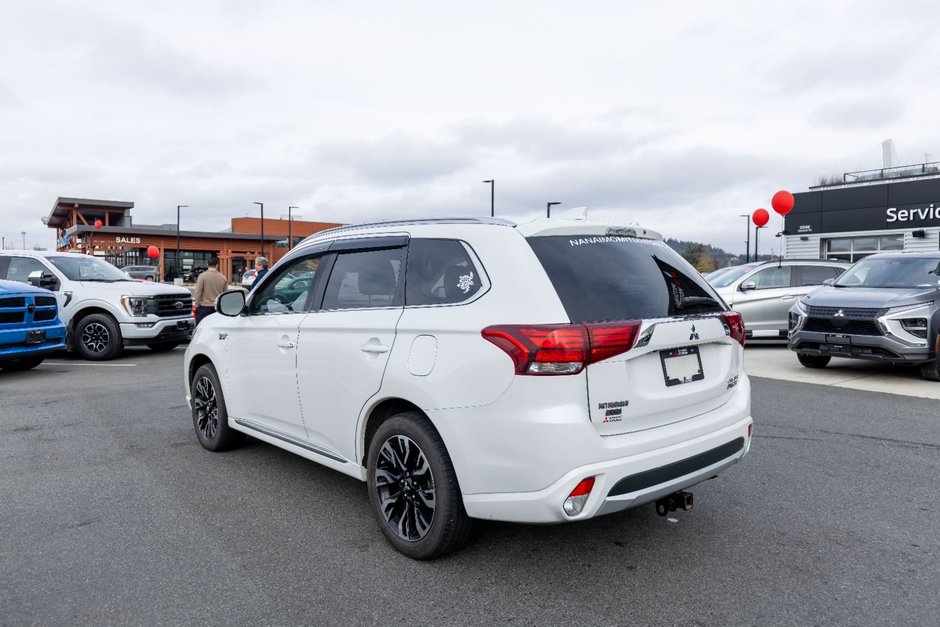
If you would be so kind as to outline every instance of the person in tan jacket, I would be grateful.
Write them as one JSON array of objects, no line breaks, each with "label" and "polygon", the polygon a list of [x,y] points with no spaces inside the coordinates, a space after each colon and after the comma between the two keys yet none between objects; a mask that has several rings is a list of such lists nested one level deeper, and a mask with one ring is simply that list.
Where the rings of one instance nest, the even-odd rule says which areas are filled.
[{"label": "person in tan jacket", "polygon": [[228,288],[228,282],[225,276],[219,272],[219,259],[215,256],[211,256],[208,262],[208,270],[200,274],[196,282],[195,295],[196,312],[195,317],[196,326],[208,315],[215,311],[215,302],[218,296]]}]

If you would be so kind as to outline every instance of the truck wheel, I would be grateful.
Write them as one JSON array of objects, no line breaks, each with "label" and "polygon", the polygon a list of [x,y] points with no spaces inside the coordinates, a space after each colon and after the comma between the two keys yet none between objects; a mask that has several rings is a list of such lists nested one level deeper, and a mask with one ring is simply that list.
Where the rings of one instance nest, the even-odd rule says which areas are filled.
[{"label": "truck wheel", "polygon": [[394,416],[380,426],[371,440],[367,465],[368,493],[373,510],[382,533],[395,548],[408,557],[421,560],[437,558],[455,551],[466,542],[473,527],[465,510],[455,472],[441,437],[426,418],[418,412],[405,412]]},{"label": "truck wheel", "polygon": [[821,356],[804,354],[798,353],[797,356],[800,363],[807,368],[824,368],[830,362],[831,357],[825,355]]},{"label": "truck wheel", "polygon": [[216,452],[228,450],[241,444],[244,440],[244,434],[229,428],[227,410],[216,370],[212,365],[207,363],[198,368],[191,381],[191,405],[194,428],[199,442],[205,449]]},{"label": "truck wheel", "polygon": [[178,346],[180,342],[165,342],[163,343],[155,343],[147,344],[149,349],[155,352],[167,352],[172,350]]},{"label": "truck wheel", "polygon": [[118,356],[123,350],[123,340],[117,323],[110,315],[97,313],[84,316],[76,325],[74,337],[74,345],[80,356],[87,360],[100,361],[112,359]]},{"label": "truck wheel", "polygon": [[13,360],[0,362],[0,369],[11,371],[25,371],[36,367],[43,361],[45,356],[32,356]]},{"label": "truck wheel", "polygon": [[924,379],[932,381],[940,381],[940,366],[938,366],[938,360],[936,359],[921,365],[921,374]]}]

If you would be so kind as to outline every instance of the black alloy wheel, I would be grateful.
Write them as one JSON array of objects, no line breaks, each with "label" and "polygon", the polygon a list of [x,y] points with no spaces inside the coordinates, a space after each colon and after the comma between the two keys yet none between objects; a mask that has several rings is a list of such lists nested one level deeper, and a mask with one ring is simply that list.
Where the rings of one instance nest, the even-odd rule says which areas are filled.
[{"label": "black alloy wheel", "polygon": [[425,538],[433,521],[436,504],[433,473],[423,451],[413,440],[403,435],[395,435],[385,441],[379,452],[376,471],[376,489],[382,513],[386,521],[402,539],[413,542]]},{"label": "black alloy wheel", "polygon": [[410,558],[423,560],[441,557],[458,549],[468,540],[472,531],[472,520],[467,516],[455,471],[442,438],[427,417],[416,410],[394,415],[379,426],[370,439],[367,460],[367,477],[370,502],[382,533],[393,547]]},{"label": "black alloy wheel", "polygon": [[76,351],[86,360],[99,361],[111,359],[119,355],[123,348],[123,340],[117,323],[110,315],[101,313],[86,315],[76,325],[73,340]]},{"label": "black alloy wheel", "polygon": [[817,369],[826,367],[832,358],[827,355],[813,355],[798,353],[797,356],[799,361],[804,367]]},{"label": "black alloy wheel", "polygon": [[230,428],[228,424],[228,416],[220,383],[214,367],[207,363],[198,368],[193,376],[190,387],[192,416],[197,438],[204,448],[211,451],[224,451],[235,447],[243,441],[245,435]]}]

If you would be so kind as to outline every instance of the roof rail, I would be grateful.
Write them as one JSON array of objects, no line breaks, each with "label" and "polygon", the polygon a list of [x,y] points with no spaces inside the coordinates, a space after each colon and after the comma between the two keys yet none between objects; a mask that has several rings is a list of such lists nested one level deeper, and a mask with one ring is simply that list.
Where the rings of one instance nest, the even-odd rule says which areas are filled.
[{"label": "roof rail", "polygon": [[488,217],[453,217],[449,218],[425,218],[390,220],[362,223],[331,228],[312,234],[303,241],[318,239],[322,236],[333,235],[345,232],[383,226],[398,226],[422,224],[488,224],[493,225],[515,227],[517,223],[500,218]]}]

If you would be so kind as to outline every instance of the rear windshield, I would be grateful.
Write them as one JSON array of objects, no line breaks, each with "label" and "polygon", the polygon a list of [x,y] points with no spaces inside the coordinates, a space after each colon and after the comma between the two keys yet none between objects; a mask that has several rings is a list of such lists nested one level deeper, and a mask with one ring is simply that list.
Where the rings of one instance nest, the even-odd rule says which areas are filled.
[{"label": "rear windshield", "polygon": [[572,322],[591,322],[613,320],[657,318],[722,311],[725,307],[710,286],[684,259],[661,241],[616,237],[584,236],[533,236],[527,240],[549,276]]}]

